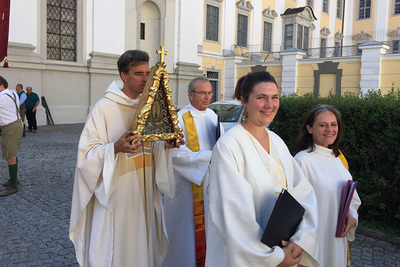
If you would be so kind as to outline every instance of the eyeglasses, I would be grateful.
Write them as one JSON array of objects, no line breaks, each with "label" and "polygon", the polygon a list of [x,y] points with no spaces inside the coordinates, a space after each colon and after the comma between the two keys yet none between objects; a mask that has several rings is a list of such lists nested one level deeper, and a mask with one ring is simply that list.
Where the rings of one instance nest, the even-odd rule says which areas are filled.
[{"label": "eyeglasses", "polygon": [[195,91],[191,91],[198,94],[204,97],[204,96],[208,95],[209,96],[213,96],[213,92],[209,92],[201,91],[199,92]]}]

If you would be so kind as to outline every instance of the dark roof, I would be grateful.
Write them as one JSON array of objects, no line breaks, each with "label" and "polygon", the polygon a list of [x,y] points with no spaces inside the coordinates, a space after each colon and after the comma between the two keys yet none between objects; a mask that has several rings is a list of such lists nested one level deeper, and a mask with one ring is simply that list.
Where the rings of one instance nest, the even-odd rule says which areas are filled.
[{"label": "dark roof", "polygon": [[304,11],[305,7],[300,7],[296,8],[289,8],[281,15],[288,15],[300,13],[303,11]]},{"label": "dark roof", "polygon": [[283,16],[297,14],[302,12],[307,8],[309,8],[311,11],[312,15],[315,20],[317,20],[317,19],[314,14],[313,9],[309,6],[305,6],[303,7],[293,8],[289,8],[282,14],[280,15]]}]

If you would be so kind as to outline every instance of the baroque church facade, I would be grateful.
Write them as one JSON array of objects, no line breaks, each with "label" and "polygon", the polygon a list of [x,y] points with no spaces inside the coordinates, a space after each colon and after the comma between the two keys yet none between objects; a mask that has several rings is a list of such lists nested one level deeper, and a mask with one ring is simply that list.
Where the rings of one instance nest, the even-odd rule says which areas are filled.
[{"label": "baroque church facade", "polygon": [[[11,1],[7,57],[9,68],[1,68],[1,75],[6,78],[12,90],[17,83],[32,87],[34,92],[46,99],[55,124],[84,123],[91,108],[103,95],[109,84],[114,80],[120,80],[116,64],[118,57],[127,49],[142,49],[149,53],[151,66],[156,64],[160,59],[156,52],[163,44],[168,54],[164,59],[169,76],[169,86],[172,91],[172,100],[178,109],[188,104],[187,89],[188,82],[195,77],[202,76],[209,78],[215,92],[213,101],[231,100],[236,82],[241,76],[256,70],[268,70],[275,76],[282,94],[300,94],[313,93],[316,97],[331,94],[339,95],[349,92],[356,94],[370,90],[380,90],[384,92],[400,86],[400,0],[379,0],[379,6],[377,0],[151,0],[19,0]],[[45,109],[40,106],[37,115],[39,125],[46,124]]]}]

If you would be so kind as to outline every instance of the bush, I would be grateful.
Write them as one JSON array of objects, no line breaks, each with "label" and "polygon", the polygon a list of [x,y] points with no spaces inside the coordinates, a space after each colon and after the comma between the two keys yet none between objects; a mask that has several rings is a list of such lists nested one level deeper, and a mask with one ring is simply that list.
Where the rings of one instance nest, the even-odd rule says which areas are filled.
[{"label": "bush", "polygon": [[399,229],[400,225],[400,91],[392,89],[390,93],[383,95],[379,92],[370,92],[360,97],[351,94],[347,94],[341,97],[330,96],[316,99],[311,95],[299,96],[295,95],[283,96],[280,103],[280,108],[276,117],[269,127],[285,141],[293,155],[295,155],[294,143],[302,124],[303,117],[306,111],[316,104],[321,103],[333,105],[341,112],[344,126],[344,138],[340,147],[348,162],[353,179],[358,181],[357,190],[361,198],[362,202],[359,212],[361,220],[367,220],[378,225],[384,225],[390,228],[395,228]]}]

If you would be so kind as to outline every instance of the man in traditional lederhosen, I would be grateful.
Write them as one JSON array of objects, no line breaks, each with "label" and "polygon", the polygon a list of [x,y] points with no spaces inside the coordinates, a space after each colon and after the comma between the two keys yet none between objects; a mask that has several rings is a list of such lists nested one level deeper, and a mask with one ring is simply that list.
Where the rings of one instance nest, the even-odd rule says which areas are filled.
[{"label": "man in traditional lederhosen", "polygon": [[22,136],[23,126],[20,116],[19,105],[19,99],[18,95],[15,91],[8,89],[8,82],[0,75],[0,118],[1,140],[2,157],[7,161],[9,169],[9,176],[10,178],[6,186],[6,190],[0,191],[0,196],[7,196],[15,193],[18,191],[17,184],[17,174],[18,166],[16,154],[19,148]]}]

